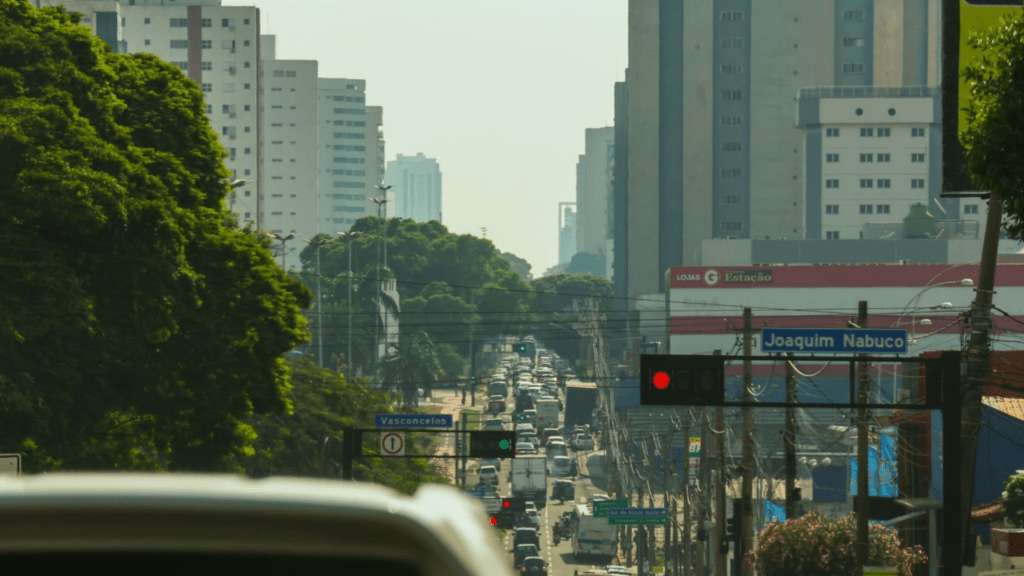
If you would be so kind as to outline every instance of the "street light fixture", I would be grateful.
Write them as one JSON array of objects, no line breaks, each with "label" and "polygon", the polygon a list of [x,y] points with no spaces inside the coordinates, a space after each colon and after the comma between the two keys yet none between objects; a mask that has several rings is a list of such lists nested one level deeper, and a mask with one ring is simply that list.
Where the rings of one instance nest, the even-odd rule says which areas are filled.
[{"label": "street light fixture", "polygon": [[236,179],[230,183],[230,187],[234,189],[234,188],[238,188],[248,183],[248,181],[243,179]]},{"label": "street light fixture", "polygon": [[317,309],[318,319],[317,323],[318,327],[318,363],[319,367],[323,368],[323,346],[322,337],[323,331],[321,295],[321,282],[320,259],[320,247],[330,242],[331,238],[326,238],[318,241],[309,240],[305,240],[308,244],[316,246],[316,252],[317,264],[316,268],[317,282]]},{"label": "street light fixture", "polygon": [[348,241],[348,295],[347,299],[348,303],[348,347],[346,361],[348,368],[348,380],[351,382],[353,361],[352,360],[352,240],[361,235],[361,232],[338,232],[339,236]]},{"label": "street light fixture", "polygon": [[266,233],[272,238],[280,240],[282,244],[282,268],[287,270],[285,265],[286,259],[286,243],[287,241],[295,238],[301,234],[291,233],[283,237],[279,235],[272,233]]}]

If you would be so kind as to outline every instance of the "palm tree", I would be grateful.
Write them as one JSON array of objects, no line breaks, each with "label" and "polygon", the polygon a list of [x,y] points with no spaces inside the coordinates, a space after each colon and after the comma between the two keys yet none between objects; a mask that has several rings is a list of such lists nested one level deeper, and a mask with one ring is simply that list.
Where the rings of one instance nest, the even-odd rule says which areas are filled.
[{"label": "palm tree", "polygon": [[380,373],[382,382],[387,383],[387,388],[396,387],[402,391],[404,406],[418,406],[418,397],[417,390],[420,386],[429,391],[441,370],[434,349],[434,345],[425,331],[401,334],[397,350],[382,359]]}]

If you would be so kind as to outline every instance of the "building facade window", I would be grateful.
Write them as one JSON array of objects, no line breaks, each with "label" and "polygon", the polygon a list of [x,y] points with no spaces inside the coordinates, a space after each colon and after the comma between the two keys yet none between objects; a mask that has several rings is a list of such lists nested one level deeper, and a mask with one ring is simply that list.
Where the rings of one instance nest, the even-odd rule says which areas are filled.
[{"label": "building facade window", "polygon": [[827,231],[826,234],[826,239],[829,240],[838,240],[839,238],[839,232],[837,231]]},{"label": "building facade window", "polygon": [[848,62],[843,64],[843,73],[864,73],[864,67],[862,63]]},{"label": "building facade window", "polygon": [[831,163],[835,163],[839,162],[839,154],[837,153],[830,153],[826,154],[826,162]]},{"label": "building facade window", "polygon": [[188,40],[170,40],[170,49],[187,49],[188,45]]},{"label": "building facade window", "polygon": [[978,209],[978,205],[974,204],[965,204],[963,207],[964,214],[977,214],[979,213]]},{"label": "building facade window", "polygon": [[860,21],[864,19],[864,14],[863,10],[844,10],[843,15],[843,20]]},{"label": "building facade window", "polygon": [[188,22],[187,18],[170,18],[170,27],[188,27]]},{"label": "building facade window", "polygon": [[873,186],[873,180],[871,179],[860,179],[860,188],[872,188]]},{"label": "building facade window", "polygon": [[742,126],[742,117],[738,116],[723,116],[720,120],[721,125],[726,126]]},{"label": "building facade window", "polygon": [[839,137],[840,133],[839,128],[827,128],[826,131],[826,137]]},{"label": "building facade window", "polygon": [[869,153],[865,154],[866,153],[861,153],[860,156],[860,162],[863,163],[869,163],[873,161],[873,154]]},{"label": "building facade window", "polygon": [[914,188],[918,189],[922,189],[925,187],[924,184],[924,179],[912,179],[911,182],[911,187]]},{"label": "building facade window", "polygon": [[860,214],[872,214],[872,212],[873,206],[869,204],[862,204],[859,206],[860,212]]},{"label": "building facade window", "polygon": [[213,70],[212,69],[212,62],[208,62],[204,61],[205,62],[201,62],[201,69],[205,71]]},{"label": "building facade window", "polygon": [[889,214],[890,212],[890,205],[882,204],[880,204],[876,206],[876,212],[879,214]]},{"label": "building facade window", "polygon": [[723,38],[720,42],[721,48],[743,48],[743,38]]},{"label": "building facade window", "polygon": [[839,188],[839,180],[837,179],[828,179],[824,182],[826,183],[826,188]]},{"label": "building facade window", "polygon": [[864,47],[864,42],[863,38],[853,37],[843,37],[843,47]]},{"label": "building facade window", "polygon": [[725,22],[739,22],[743,21],[743,11],[723,11],[721,14],[721,20]]},{"label": "building facade window", "polygon": [[742,226],[741,222],[734,221],[721,222],[721,230],[726,231],[734,232],[742,230]]},{"label": "building facade window", "polygon": [[204,28],[208,28],[212,27],[212,19],[208,18],[202,18],[201,21],[201,26]]},{"label": "building facade window", "polygon": [[925,154],[923,153],[912,153],[912,157],[911,161],[915,163],[923,163]]},{"label": "building facade window", "polygon": [[743,71],[741,64],[723,64],[719,67],[722,74],[741,74]]},{"label": "building facade window", "polygon": [[867,128],[864,127],[860,128],[860,136],[863,137],[872,137],[873,135],[873,128]]},{"label": "building facade window", "polygon": [[921,128],[912,128],[911,136],[914,137],[924,137],[925,133],[925,129],[923,127]]},{"label": "building facade window", "polygon": [[839,214],[839,205],[835,204],[828,204],[830,205],[826,205],[826,214]]},{"label": "building facade window", "polygon": [[742,144],[739,142],[723,142],[721,146],[722,151],[727,152],[737,152],[742,151]]},{"label": "building facade window", "polygon": [[741,168],[726,168],[721,170],[721,178],[733,179],[741,177]]},{"label": "building facade window", "polygon": [[208,92],[206,93],[212,92],[212,84],[208,83],[203,83],[201,86],[202,92]]},{"label": "building facade window", "polygon": [[891,155],[888,153],[881,153],[877,154],[877,161],[880,162],[890,162],[891,160]]},{"label": "building facade window", "polygon": [[880,137],[890,137],[891,133],[891,129],[886,127],[879,127],[877,130],[877,136]]},{"label": "building facade window", "polygon": [[891,179],[877,179],[876,186],[877,184],[877,188],[891,188]]},{"label": "building facade window", "polygon": [[212,40],[202,40],[201,43],[201,49],[212,49]]}]

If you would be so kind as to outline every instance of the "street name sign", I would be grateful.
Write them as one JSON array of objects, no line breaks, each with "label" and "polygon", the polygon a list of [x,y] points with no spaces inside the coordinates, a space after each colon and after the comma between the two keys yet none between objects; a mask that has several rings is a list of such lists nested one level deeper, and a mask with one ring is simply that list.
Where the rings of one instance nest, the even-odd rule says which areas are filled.
[{"label": "street name sign", "polygon": [[806,352],[890,354],[906,354],[908,350],[908,331],[903,329],[816,328],[764,328],[761,332],[761,352]]},{"label": "street name sign", "polygon": [[608,511],[609,524],[617,525],[621,524],[638,525],[667,525],[669,521],[667,508],[610,508]]},{"label": "street name sign", "polygon": [[625,499],[618,499],[616,500],[610,500],[598,501],[593,503],[593,517],[607,517],[609,508],[624,508],[628,507],[628,501]]},{"label": "street name sign", "polygon": [[374,423],[377,428],[451,428],[453,425],[453,416],[449,414],[436,414],[432,415],[412,414],[376,414],[374,417]]},{"label": "street name sign", "polygon": [[482,489],[468,489],[464,491],[467,495],[479,498],[484,498],[487,494],[487,490],[480,488]]}]

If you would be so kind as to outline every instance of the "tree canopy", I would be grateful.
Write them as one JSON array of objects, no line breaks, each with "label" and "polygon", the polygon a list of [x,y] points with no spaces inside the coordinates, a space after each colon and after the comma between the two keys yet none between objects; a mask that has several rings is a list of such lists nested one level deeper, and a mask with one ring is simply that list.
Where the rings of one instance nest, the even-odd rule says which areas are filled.
[{"label": "tree canopy", "polygon": [[311,304],[311,291],[276,267],[265,239],[239,228],[224,202],[229,190],[223,150],[205,115],[203,93],[179,69],[148,54],[114,54],[63,8],[35,9],[26,0],[0,0],[0,236],[6,249],[0,252],[0,350],[0,446],[25,453],[27,470],[113,468],[228,470],[232,458],[252,451],[253,429],[244,421],[252,412],[287,411],[288,367],[280,355],[307,339],[306,321],[299,311]]}]

